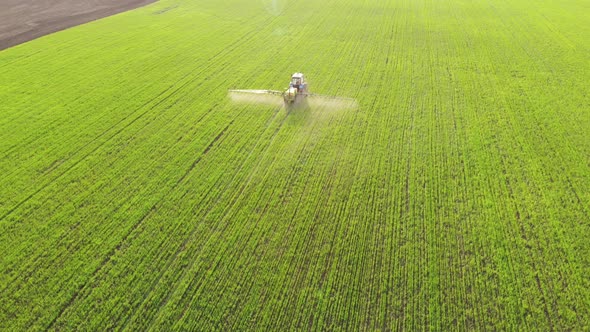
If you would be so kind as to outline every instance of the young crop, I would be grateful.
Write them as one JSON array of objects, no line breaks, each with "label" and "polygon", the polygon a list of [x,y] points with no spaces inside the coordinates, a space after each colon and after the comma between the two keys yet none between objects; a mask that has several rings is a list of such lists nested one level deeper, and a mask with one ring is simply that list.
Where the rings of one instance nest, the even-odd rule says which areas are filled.
[{"label": "young crop", "polygon": [[[587,163],[590,152],[590,101],[586,89],[590,68],[586,52],[590,38],[584,27],[584,4],[579,1],[535,5],[522,1],[311,1],[265,3],[239,0],[194,2],[161,0],[153,5],[60,32],[0,52],[0,244],[4,250],[0,260],[0,330],[151,330],[583,330],[589,328],[590,218],[590,172]],[[226,95],[231,88],[282,90],[293,72],[304,72],[313,93],[354,97],[359,105],[340,108],[321,105],[290,109],[278,105],[233,103]]]}]

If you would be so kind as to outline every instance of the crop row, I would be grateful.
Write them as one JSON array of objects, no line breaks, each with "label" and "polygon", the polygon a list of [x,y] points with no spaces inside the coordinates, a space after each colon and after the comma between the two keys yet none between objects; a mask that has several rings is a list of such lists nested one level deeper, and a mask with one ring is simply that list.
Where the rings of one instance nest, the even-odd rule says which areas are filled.
[{"label": "crop row", "polygon": [[[583,162],[590,152],[587,130],[589,101],[582,88],[590,68],[582,55],[569,47],[587,47],[587,42],[571,34],[565,19],[580,20],[574,7],[553,12],[544,7],[525,12],[525,2],[479,1],[464,3],[413,1],[311,1],[258,3],[233,0],[228,3],[168,1],[58,34],[0,53],[23,68],[2,73],[13,83],[0,92],[12,97],[1,107],[0,142],[0,244],[9,249],[0,260],[1,329],[245,330],[334,330],[506,329],[571,330],[588,328],[588,226],[590,172]],[[314,93],[357,98],[358,107],[332,107],[310,103],[310,107],[290,110],[264,105],[233,104],[225,95],[228,88],[281,89],[295,70],[306,73]],[[22,59],[18,56],[50,42],[59,46]],[[117,34],[117,26],[132,25],[139,29]],[[575,67],[583,77],[569,75]]]}]

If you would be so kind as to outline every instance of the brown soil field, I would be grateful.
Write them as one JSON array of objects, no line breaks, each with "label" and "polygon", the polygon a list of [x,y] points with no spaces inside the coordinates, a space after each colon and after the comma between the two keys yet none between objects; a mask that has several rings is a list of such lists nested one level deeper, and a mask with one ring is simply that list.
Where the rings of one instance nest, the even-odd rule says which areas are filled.
[{"label": "brown soil field", "polygon": [[5,49],[54,32],[129,10],[154,2],[156,0],[0,0],[0,50]]}]

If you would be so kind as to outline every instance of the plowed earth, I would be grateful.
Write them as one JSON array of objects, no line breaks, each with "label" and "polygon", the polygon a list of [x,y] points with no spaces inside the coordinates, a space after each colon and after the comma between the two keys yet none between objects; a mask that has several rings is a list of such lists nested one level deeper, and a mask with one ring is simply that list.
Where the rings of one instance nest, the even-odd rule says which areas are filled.
[{"label": "plowed earth", "polygon": [[153,0],[85,0],[80,1],[68,0],[5,0],[0,2],[0,50],[8,48],[48,34],[122,12],[140,7],[155,1]]}]

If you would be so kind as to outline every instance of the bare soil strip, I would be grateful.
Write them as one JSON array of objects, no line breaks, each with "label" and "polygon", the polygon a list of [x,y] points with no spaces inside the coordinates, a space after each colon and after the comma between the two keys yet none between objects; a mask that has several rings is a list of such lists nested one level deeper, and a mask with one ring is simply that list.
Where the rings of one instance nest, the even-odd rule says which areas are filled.
[{"label": "bare soil strip", "polygon": [[48,34],[105,17],[140,7],[156,1],[157,0],[1,0],[0,5],[0,50],[8,48]]}]

